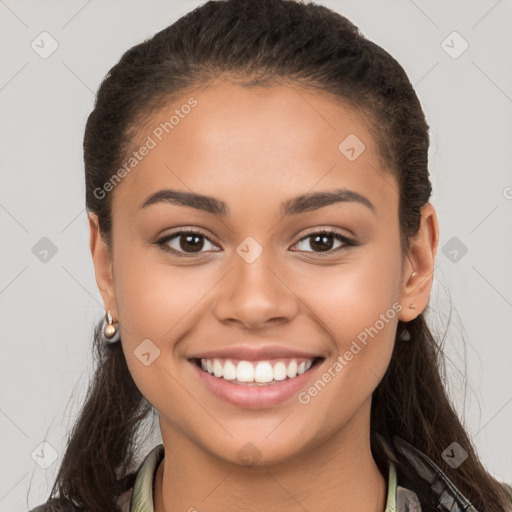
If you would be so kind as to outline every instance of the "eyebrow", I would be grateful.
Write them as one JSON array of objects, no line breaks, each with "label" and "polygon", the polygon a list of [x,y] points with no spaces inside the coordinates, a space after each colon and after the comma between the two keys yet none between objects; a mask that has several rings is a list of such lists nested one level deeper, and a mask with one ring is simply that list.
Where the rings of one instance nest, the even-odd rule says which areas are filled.
[{"label": "eyebrow", "polygon": [[[281,205],[281,212],[283,216],[296,215],[305,212],[316,210],[336,203],[353,202],[358,203],[363,205],[375,213],[375,208],[372,202],[367,198],[360,194],[345,188],[329,191],[309,193],[298,196],[285,201]],[[167,189],[162,189],[148,196],[139,208],[143,209],[152,205],[162,203],[169,203],[192,208],[222,217],[227,217],[230,215],[229,208],[226,203],[213,197],[189,192]]]}]

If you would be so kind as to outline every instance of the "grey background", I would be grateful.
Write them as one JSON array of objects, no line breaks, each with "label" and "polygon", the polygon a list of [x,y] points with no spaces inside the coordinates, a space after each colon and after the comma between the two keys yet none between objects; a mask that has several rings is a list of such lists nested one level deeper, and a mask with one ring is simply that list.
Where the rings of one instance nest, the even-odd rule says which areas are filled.
[{"label": "grey background", "polygon": [[[0,1],[0,42],[3,58],[0,72],[1,144],[0,222],[2,237],[0,256],[0,303],[2,346],[0,394],[0,457],[2,468],[0,483],[0,511],[22,511],[41,503],[47,496],[63,452],[65,434],[72,425],[90,376],[92,359],[90,349],[93,326],[104,313],[97,289],[89,249],[83,184],[82,141],[84,125],[100,81],[125,50],[174,21],[200,2],[152,1]],[[441,224],[441,239],[429,317],[439,338],[446,335],[450,391],[486,467],[499,478],[512,483],[512,363],[512,279],[512,143],[511,1],[352,0],[323,2],[351,19],[365,35],[389,51],[404,67],[421,98],[431,129],[430,165],[434,188],[433,202]],[[58,49],[45,60],[30,47],[45,30],[58,42]],[[52,241],[57,253],[48,253],[45,263],[37,250],[43,236]],[[45,470],[35,454],[43,441],[48,442],[42,462],[43,466],[57,459]],[[464,46],[451,32],[457,31],[470,47],[456,59],[452,56]],[[462,374],[467,361],[468,393],[464,401]],[[148,448],[159,442],[158,437],[148,440]],[[67,403],[74,390],[76,399]]]}]

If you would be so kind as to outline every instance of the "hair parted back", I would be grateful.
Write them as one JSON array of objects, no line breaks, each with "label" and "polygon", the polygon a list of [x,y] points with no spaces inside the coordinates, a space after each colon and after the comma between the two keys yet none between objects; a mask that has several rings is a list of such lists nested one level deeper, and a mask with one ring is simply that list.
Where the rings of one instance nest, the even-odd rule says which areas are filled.
[{"label": "hair parted back", "polygon": [[[368,121],[368,127],[377,142],[385,172],[396,179],[399,191],[399,218],[403,250],[419,228],[420,210],[430,198],[431,190],[428,168],[429,128],[416,93],[400,64],[382,48],[365,38],[356,26],[344,17],[320,5],[289,0],[228,0],[207,2],[150,38],[128,50],[106,76],[98,90],[95,106],[88,119],[84,139],[84,152],[87,210],[97,214],[102,237],[112,243],[111,193],[101,200],[93,192],[104,185],[118,168],[147,116],[190,87],[199,86],[220,77],[247,87],[285,83],[317,89],[354,108]],[[379,468],[387,475],[387,455],[382,439],[391,447],[393,435],[398,435],[428,455],[480,511],[504,511],[509,501],[500,484],[486,471],[447,396],[441,375],[443,367],[442,351],[421,315],[406,324],[399,322],[394,350],[388,370],[373,395],[371,415],[371,449]],[[136,444],[139,424],[154,411],[137,388],[128,369],[120,343],[109,345],[103,343],[99,325],[95,328],[94,341],[97,365],[81,412],[71,433],[63,460],[49,499],[73,498],[92,512],[115,512],[117,498],[133,484],[137,465]],[[454,440],[468,452],[468,459],[457,469],[451,469],[440,455]],[[423,511],[435,510],[436,504],[428,488],[417,481]],[[395,452],[399,472],[415,475],[406,458]],[[411,341],[401,341],[403,330],[409,331]]]}]

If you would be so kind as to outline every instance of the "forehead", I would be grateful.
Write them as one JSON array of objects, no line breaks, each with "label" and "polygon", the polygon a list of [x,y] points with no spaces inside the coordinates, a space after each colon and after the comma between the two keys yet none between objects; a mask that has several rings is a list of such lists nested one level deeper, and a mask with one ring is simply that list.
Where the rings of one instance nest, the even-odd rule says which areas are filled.
[{"label": "forehead", "polygon": [[361,187],[384,200],[386,192],[382,186],[382,181],[391,182],[390,175],[383,169],[376,142],[369,132],[366,119],[360,111],[317,91],[289,85],[246,87],[220,81],[203,88],[190,89],[155,111],[138,130],[138,135],[125,159],[125,176],[114,191],[114,203],[130,209],[137,209],[149,194],[165,187],[221,196],[227,201],[244,191],[264,192],[266,199],[276,194],[287,195],[306,192],[317,184],[322,188],[333,186]]}]

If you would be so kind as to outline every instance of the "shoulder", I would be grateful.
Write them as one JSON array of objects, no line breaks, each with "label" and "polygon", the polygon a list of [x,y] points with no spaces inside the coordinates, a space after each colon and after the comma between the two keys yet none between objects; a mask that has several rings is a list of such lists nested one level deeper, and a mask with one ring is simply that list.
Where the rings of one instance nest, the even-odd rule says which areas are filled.
[{"label": "shoulder", "polygon": [[[398,436],[393,436],[393,445],[407,458],[418,475],[423,479],[428,482],[437,495],[441,502],[453,503],[451,510],[464,510],[477,512],[467,497],[466,498],[458,488],[453,484],[445,473],[425,454]],[[504,482],[499,482],[506,493],[512,502],[512,486]],[[506,511],[512,512],[512,507]],[[455,503],[459,508],[454,509]]]},{"label": "shoulder", "polygon": [[72,501],[66,500],[61,500],[57,498],[54,498],[30,510],[29,512],[88,512],[85,508],[75,505]]},{"label": "shoulder", "polygon": [[[92,512],[85,505],[79,503],[73,499],[56,497],[54,497],[30,510],[27,512]],[[133,491],[133,485],[120,495],[115,501],[115,506],[118,512],[130,512],[131,499]]]},{"label": "shoulder", "polygon": [[[512,485],[508,484],[510,483],[500,482],[505,492],[508,496],[512,503]],[[510,510],[512,512],[512,506]]]}]

